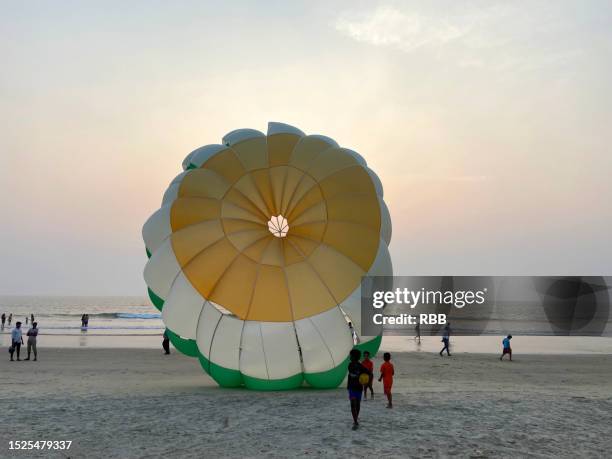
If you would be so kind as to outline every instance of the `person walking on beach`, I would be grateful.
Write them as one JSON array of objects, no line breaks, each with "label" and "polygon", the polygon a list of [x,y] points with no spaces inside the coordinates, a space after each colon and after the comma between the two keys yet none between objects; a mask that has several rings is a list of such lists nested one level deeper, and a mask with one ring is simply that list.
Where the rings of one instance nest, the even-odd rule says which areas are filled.
[{"label": "person walking on beach", "polygon": [[415,340],[419,341],[417,342],[420,343],[421,341],[420,324],[421,323],[417,323],[415,329]]},{"label": "person walking on beach", "polygon": [[362,366],[368,370],[368,380],[367,384],[363,384],[363,395],[365,400],[367,400],[367,391],[369,388],[371,395],[372,400],[374,395],[372,385],[374,377],[373,368],[373,362],[370,358],[370,354],[369,351],[364,351],[363,356],[364,354],[364,360],[361,362]]},{"label": "person walking on beach", "polygon": [[37,323],[33,321],[32,326],[27,333],[28,340],[27,341],[27,358],[24,360],[29,361],[30,359],[31,353],[33,350],[34,357],[33,361],[37,361],[37,338],[38,332]]},{"label": "person walking on beach", "polygon": [[348,367],[347,387],[353,420],[353,425],[352,429],[355,430],[360,426],[358,420],[360,409],[360,405],[362,394],[362,388],[364,376],[367,376],[367,369],[359,362],[361,355],[361,351],[357,349],[352,349],[350,352],[350,361]]},{"label": "person walking on beach", "polygon": [[394,365],[390,362],[391,358],[391,354],[387,352],[383,356],[384,362],[380,368],[380,376],[378,382],[383,381],[384,394],[386,395],[388,401],[387,408],[392,408],[392,395],[391,391],[393,382],[394,372]]},{"label": "person walking on beach", "polygon": [[359,342],[359,340],[357,334],[354,329],[352,322],[348,322],[348,326],[351,333],[351,336],[354,344],[358,344]]},{"label": "person walking on beach", "polygon": [[30,318],[31,323],[34,323],[35,319],[33,313],[32,315],[31,313]]},{"label": "person walking on beach", "polygon": [[8,325],[10,326],[12,322],[12,313],[10,313],[8,319]]},{"label": "person walking on beach", "polygon": [[442,356],[444,351],[445,349],[446,351],[448,356],[451,356],[449,349],[450,339],[450,329],[449,325],[447,325],[444,330],[442,341],[444,346],[443,347],[439,354]]},{"label": "person walking on beach", "polygon": [[4,328],[6,320],[6,314],[4,313],[2,313],[1,318],[1,327]]},{"label": "person walking on beach", "polygon": [[10,352],[10,360],[13,361],[13,356],[16,351],[17,357],[17,361],[20,361],[20,349],[23,342],[21,326],[21,322],[17,321],[14,328],[11,333],[11,340],[12,344],[9,350]]},{"label": "person walking on beach", "polygon": [[502,343],[503,347],[502,355],[500,357],[500,361],[504,359],[503,358],[507,353],[509,356],[509,360],[512,361],[512,350],[510,344],[510,340],[512,339],[512,335],[507,335],[507,337],[503,339]]},{"label": "person walking on beach", "polygon": [[167,329],[165,330],[163,334],[163,337],[162,346],[165,352],[165,355],[169,355],[170,353],[170,342]]},{"label": "person walking on beach", "polygon": [[29,319],[27,315],[25,318],[25,324],[28,325],[28,321]]}]

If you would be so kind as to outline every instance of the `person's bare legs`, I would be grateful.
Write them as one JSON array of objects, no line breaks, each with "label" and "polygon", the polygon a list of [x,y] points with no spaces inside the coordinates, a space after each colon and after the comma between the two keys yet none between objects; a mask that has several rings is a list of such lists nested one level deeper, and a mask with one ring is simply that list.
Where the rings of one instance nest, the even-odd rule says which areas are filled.
[{"label": "person's bare legs", "polygon": [[356,399],[350,399],[351,411],[354,422],[353,427],[354,431],[358,426],[359,425],[358,420],[360,408],[360,401]]},{"label": "person's bare legs", "polygon": [[386,395],[388,402],[387,408],[391,408],[393,407],[392,402],[392,395],[391,393],[387,393]]}]

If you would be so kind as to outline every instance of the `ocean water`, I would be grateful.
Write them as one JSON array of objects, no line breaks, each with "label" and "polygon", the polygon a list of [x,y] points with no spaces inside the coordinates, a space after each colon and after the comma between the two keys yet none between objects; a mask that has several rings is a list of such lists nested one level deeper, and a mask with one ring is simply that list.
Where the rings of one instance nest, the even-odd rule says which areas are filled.
[{"label": "ocean water", "polygon": [[[165,329],[160,312],[152,306],[148,298],[125,296],[120,297],[36,296],[0,296],[0,313],[13,314],[13,323],[0,331],[0,346],[9,347],[10,331],[17,320],[21,321],[25,332],[31,324],[25,324],[26,316],[34,315],[39,327],[38,348],[51,347],[145,348],[161,348],[161,336]],[[514,336],[513,347],[517,353],[566,354],[571,353],[612,354],[612,337]],[[441,345],[439,336],[424,336],[420,342],[409,336],[394,336],[390,329],[383,339],[382,349],[394,352],[438,352]],[[487,336],[455,336],[451,341],[453,352],[486,353],[498,353],[503,332],[496,336],[494,332]],[[81,316],[85,313],[89,314],[89,327],[85,332],[81,328]]]},{"label": "ocean water", "polygon": [[[34,314],[39,330],[39,335],[74,335],[81,336],[85,333],[90,336],[103,335],[111,336],[148,335],[159,336],[165,329],[162,321],[160,312],[154,308],[146,297],[98,297],[90,296],[86,297],[72,296],[0,296],[0,314],[5,313],[7,317],[7,326],[2,330],[2,334],[11,333],[8,324],[8,315],[13,314],[12,327],[18,319],[26,331],[30,326],[29,320],[30,314]],[[89,314],[89,325],[86,332],[81,330],[81,318],[82,314]],[[28,317],[28,324],[24,323]]]}]

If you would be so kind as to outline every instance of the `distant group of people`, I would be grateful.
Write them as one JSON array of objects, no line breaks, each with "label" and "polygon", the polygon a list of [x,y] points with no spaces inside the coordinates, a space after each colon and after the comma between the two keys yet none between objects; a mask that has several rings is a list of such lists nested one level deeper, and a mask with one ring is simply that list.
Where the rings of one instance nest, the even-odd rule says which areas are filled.
[{"label": "distant group of people", "polygon": [[[10,361],[14,361],[14,357],[16,353],[16,361],[21,361],[20,356],[21,346],[24,345],[23,332],[21,327],[22,323],[17,321],[11,333],[11,344],[9,348]],[[30,329],[27,332],[27,357],[23,360],[29,361],[33,352],[34,357],[33,361],[37,361],[37,338],[39,331],[37,322],[32,321]]]},{"label": "distant group of people", "polygon": [[[7,322],[7,317],[6,313],[2,313],[0,317],[0,324],[1,328],[4,328]],[[30,315],[25,317],[25,322],[27,326],[29,319],[31,323],[34,323],[34,316],[35,315],[31,314]],[[12,323],[13,318],[13,314],[9,312],[8,319],[8,326],[10,327]]]},{"label": "distant group of people", "polygon": [[[6,313],[2,313],[1,318],[1,327],[4,328],[7,320],[7,316]],[[11,325],[13,316],[12,313],[9,313],[8,318],[8,323],[9,327]]]}]

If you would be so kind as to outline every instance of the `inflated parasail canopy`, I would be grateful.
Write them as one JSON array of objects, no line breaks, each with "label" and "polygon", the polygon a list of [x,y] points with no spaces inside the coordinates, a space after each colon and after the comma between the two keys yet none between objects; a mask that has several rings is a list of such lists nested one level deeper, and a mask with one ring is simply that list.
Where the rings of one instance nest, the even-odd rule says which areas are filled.
[{"label": "inflated parasail canopy", "polygon": [[[348,320],[360,335],[360,283],[363,275],[392,275],[388,246],[391,235],[391,224],[380,181],[358,153],[340,147],[332,139],[317,135],[306,135],[293,126],[270,122],[267,135],[253,129],[240,129],[226,134],[221,144],[207,145],[190,153],[183,162],[184,171],[173,180],[164,195],[161,208],[148,219],[143,228],[143,236],[149,257],[144,274],[151,298],[159,309],[174,345],[186,354],[198,357],[204,369],[222,386],[244,386],[256,389],[287,389],[301,386],[304,381],[315,387],[336,387],[345,377],[347,356],[354,343]],[[360,336],[358,347],[376,352],[381,336]]]}]

